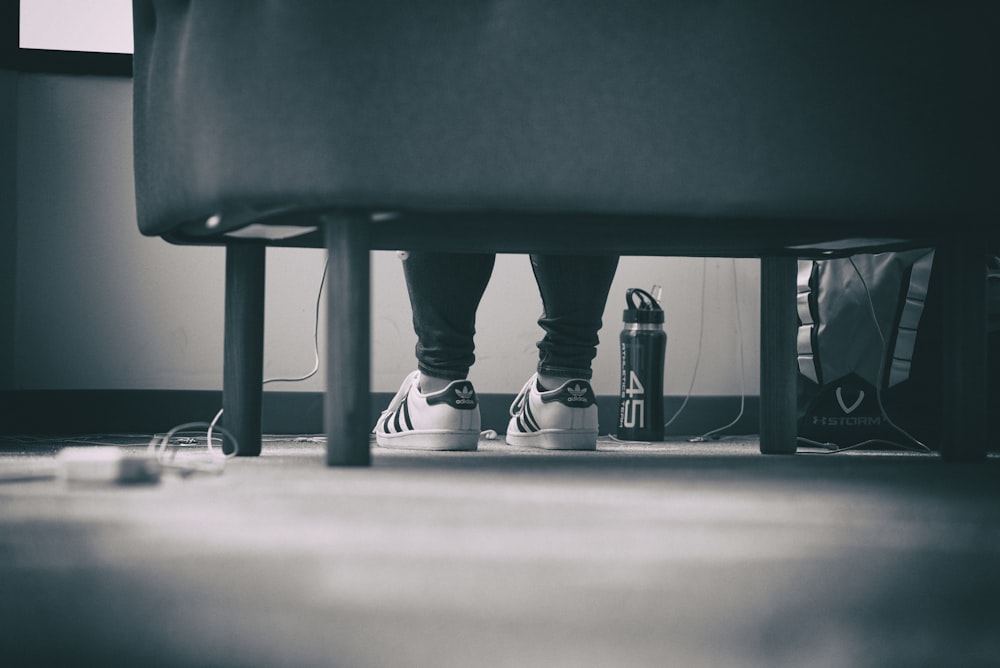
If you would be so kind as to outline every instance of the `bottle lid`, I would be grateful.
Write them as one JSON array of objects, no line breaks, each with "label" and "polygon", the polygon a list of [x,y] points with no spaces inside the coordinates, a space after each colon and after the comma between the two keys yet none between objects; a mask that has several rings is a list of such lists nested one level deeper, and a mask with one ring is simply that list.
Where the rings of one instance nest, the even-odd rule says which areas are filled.
[{"label": "bottle lid", "polygon": [[[628,308],[623,311],[623,319],[624,323],[658,324],[664,323],[664,312],[656,300],[646,291],[637,288],[627,289],[626,298]],[[636,298],[639,300],[637,305]]]}]

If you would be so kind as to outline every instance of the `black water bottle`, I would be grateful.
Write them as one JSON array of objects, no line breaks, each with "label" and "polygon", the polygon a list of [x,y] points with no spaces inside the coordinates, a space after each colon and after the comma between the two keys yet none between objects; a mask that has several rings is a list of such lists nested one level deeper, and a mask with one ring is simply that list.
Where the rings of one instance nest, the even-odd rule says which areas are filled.
[{"label": "black water bottle", "polygon": [[634,441],[662,441],[664,437],[663,387],[667,336],[663,329],[664,313],[657,301],[649,292],[633,287],[626,292],[627,309],[623,312],[624,327],[620,335],[620,356],[621,366],[620,389],[620,414],[617,435],[619,439]]}]

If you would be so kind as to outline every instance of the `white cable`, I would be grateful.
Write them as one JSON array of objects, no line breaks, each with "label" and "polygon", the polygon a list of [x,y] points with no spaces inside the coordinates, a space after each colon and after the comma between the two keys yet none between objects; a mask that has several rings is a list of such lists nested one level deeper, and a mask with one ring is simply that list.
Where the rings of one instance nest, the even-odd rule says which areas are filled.
[{"label": "white cable", "polygon": [[[208,450],[211,454],[213,450],[212,442],[213,438],[213,430],[215,429],[216,425],[223,413],[223,409],[220,409],[209,424],[207,432],[207,440]],[[234,447],[234,451],[228,456],[235,456],[238,451],[238,447]]]},{"label": "white cable", "polygon": [[706,440],[713,435],[737,424],[744,414],[746,393],[745,392],[745,369],[743,345],[743,332],[741,314],[739,306],[738,286],[735,257],[731,261],[733,284],[733,290],[736,318],[737,341],[740,360],[740,409],[735,419],[726,425],[707,432],[698,437],[691,439],[691,442],[700,442]]},{"label": "white cable", "polygon": [[[179,425],[174,427],[161,437],[154,436],[150,441],[147,447],[147,455],[157,461],[161,466],[175,468],[183,475],[199,472],[212,473],[222,473],[226,456],[220,460],[214,455],[209,438],[206,451],[209,456],[208,464],[196,463],[190,463],[183,465],[175,463],[177,448],[176,444],[170,459],[165,457],[166,450],[175,434],[182,432],[211,426],[204,422],[193,422]],[[234,442],[236,442],[232,435],[222,427],[217,428]]]},{"label": "white cable", "polygon": [[[262,385],[277,382],[299,382],[309,379],[318,372],[320,365],[319,338],[319,328],[323,289],[325,284],[329,266],[328,259],[324,264],[324,268],[322,274],[315,304],[313,341],[314,345],[314,364],[312,369],[302,376],[291,378],[270,378],[262,381]],[[207,436],[209,452],[212,452],[212,433],[221,417],[224,409],[220,409],[208,426]],[[236,456],[238,448],[232,453],[226,456]]]},{"label": "white cable", "polygon": [[290,378],[271,378],[263,380],[264,385],[275,382],[298,382],[306,380],[313,376],[318,372],[320,365],[319,338],[319,327],[323,288],[326,280],[329,264],[328,260],[324,265],[315,305],[313,343],[314,341],[314,366],[310,371],[301,376]]},{"label": "white cable", "polygon": [[686,395],[681,405],[674,414],[664,425],[664,430],[677,419],[687,404],[692,395],[702,354],[702,350],[704,334],[706,290],[707,258],[702,258],[701,297],[699,323],[699,335],[694,367]]},{"label": "white cable", "polygon": [[867,440],[845,446],[840,446],[831,442],[820,442],[799,436],[797,440],[808,446],[824,448],[826,451],[819,453],[804,451],[804,454],[835,454],[864,447],[869,445],[878,444],[890,445],[899,448],[912,452],[923,453],[927,453],[931,452],[926,446],[918,447],[914,447],[898,442],[880,438],[867,439]]}]

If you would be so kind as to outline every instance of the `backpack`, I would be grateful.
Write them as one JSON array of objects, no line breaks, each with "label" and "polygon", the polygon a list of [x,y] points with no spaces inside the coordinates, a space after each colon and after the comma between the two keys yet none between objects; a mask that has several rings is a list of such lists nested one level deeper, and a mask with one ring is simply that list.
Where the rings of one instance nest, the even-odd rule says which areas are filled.
[{"label": "backpack", "polygon": [[799,262],[797,303],[799,323],[797,342],[798,376],[798,436],[803,443],[838,448],[883,445],[925,450],[940,440],[942,361],[940,293],[932,279],[934,250],[914,249]]}]

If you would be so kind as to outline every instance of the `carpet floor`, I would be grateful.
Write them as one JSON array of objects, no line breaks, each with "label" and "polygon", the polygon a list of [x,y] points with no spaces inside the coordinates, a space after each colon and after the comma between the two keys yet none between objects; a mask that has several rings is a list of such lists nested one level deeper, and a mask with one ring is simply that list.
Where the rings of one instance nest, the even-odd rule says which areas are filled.
[{"label": "carpet floor", "polygon": [[887,452],[762,456],[753,438],[694,443],[680,440],[644,445],[602,440],[594,453],[535,452],[484,439],[478,453],[425,453],[375,449],[370,469],[326,468],[323,443],[309,438],[267,437],[261,457],[224,460],[224,470],[190,472],[206,463],[201,446],[185,445],[158,483],[128,485],[72,482],[53,476],[62,447],[110,444],[138,457],[146,453],[145,439],[123,435],[68,441],[0,440],[0,666],[297,666],[390,667],[871,666],[1000,666],[1000,457],[976,464],[945,463],[933,455]]}]

